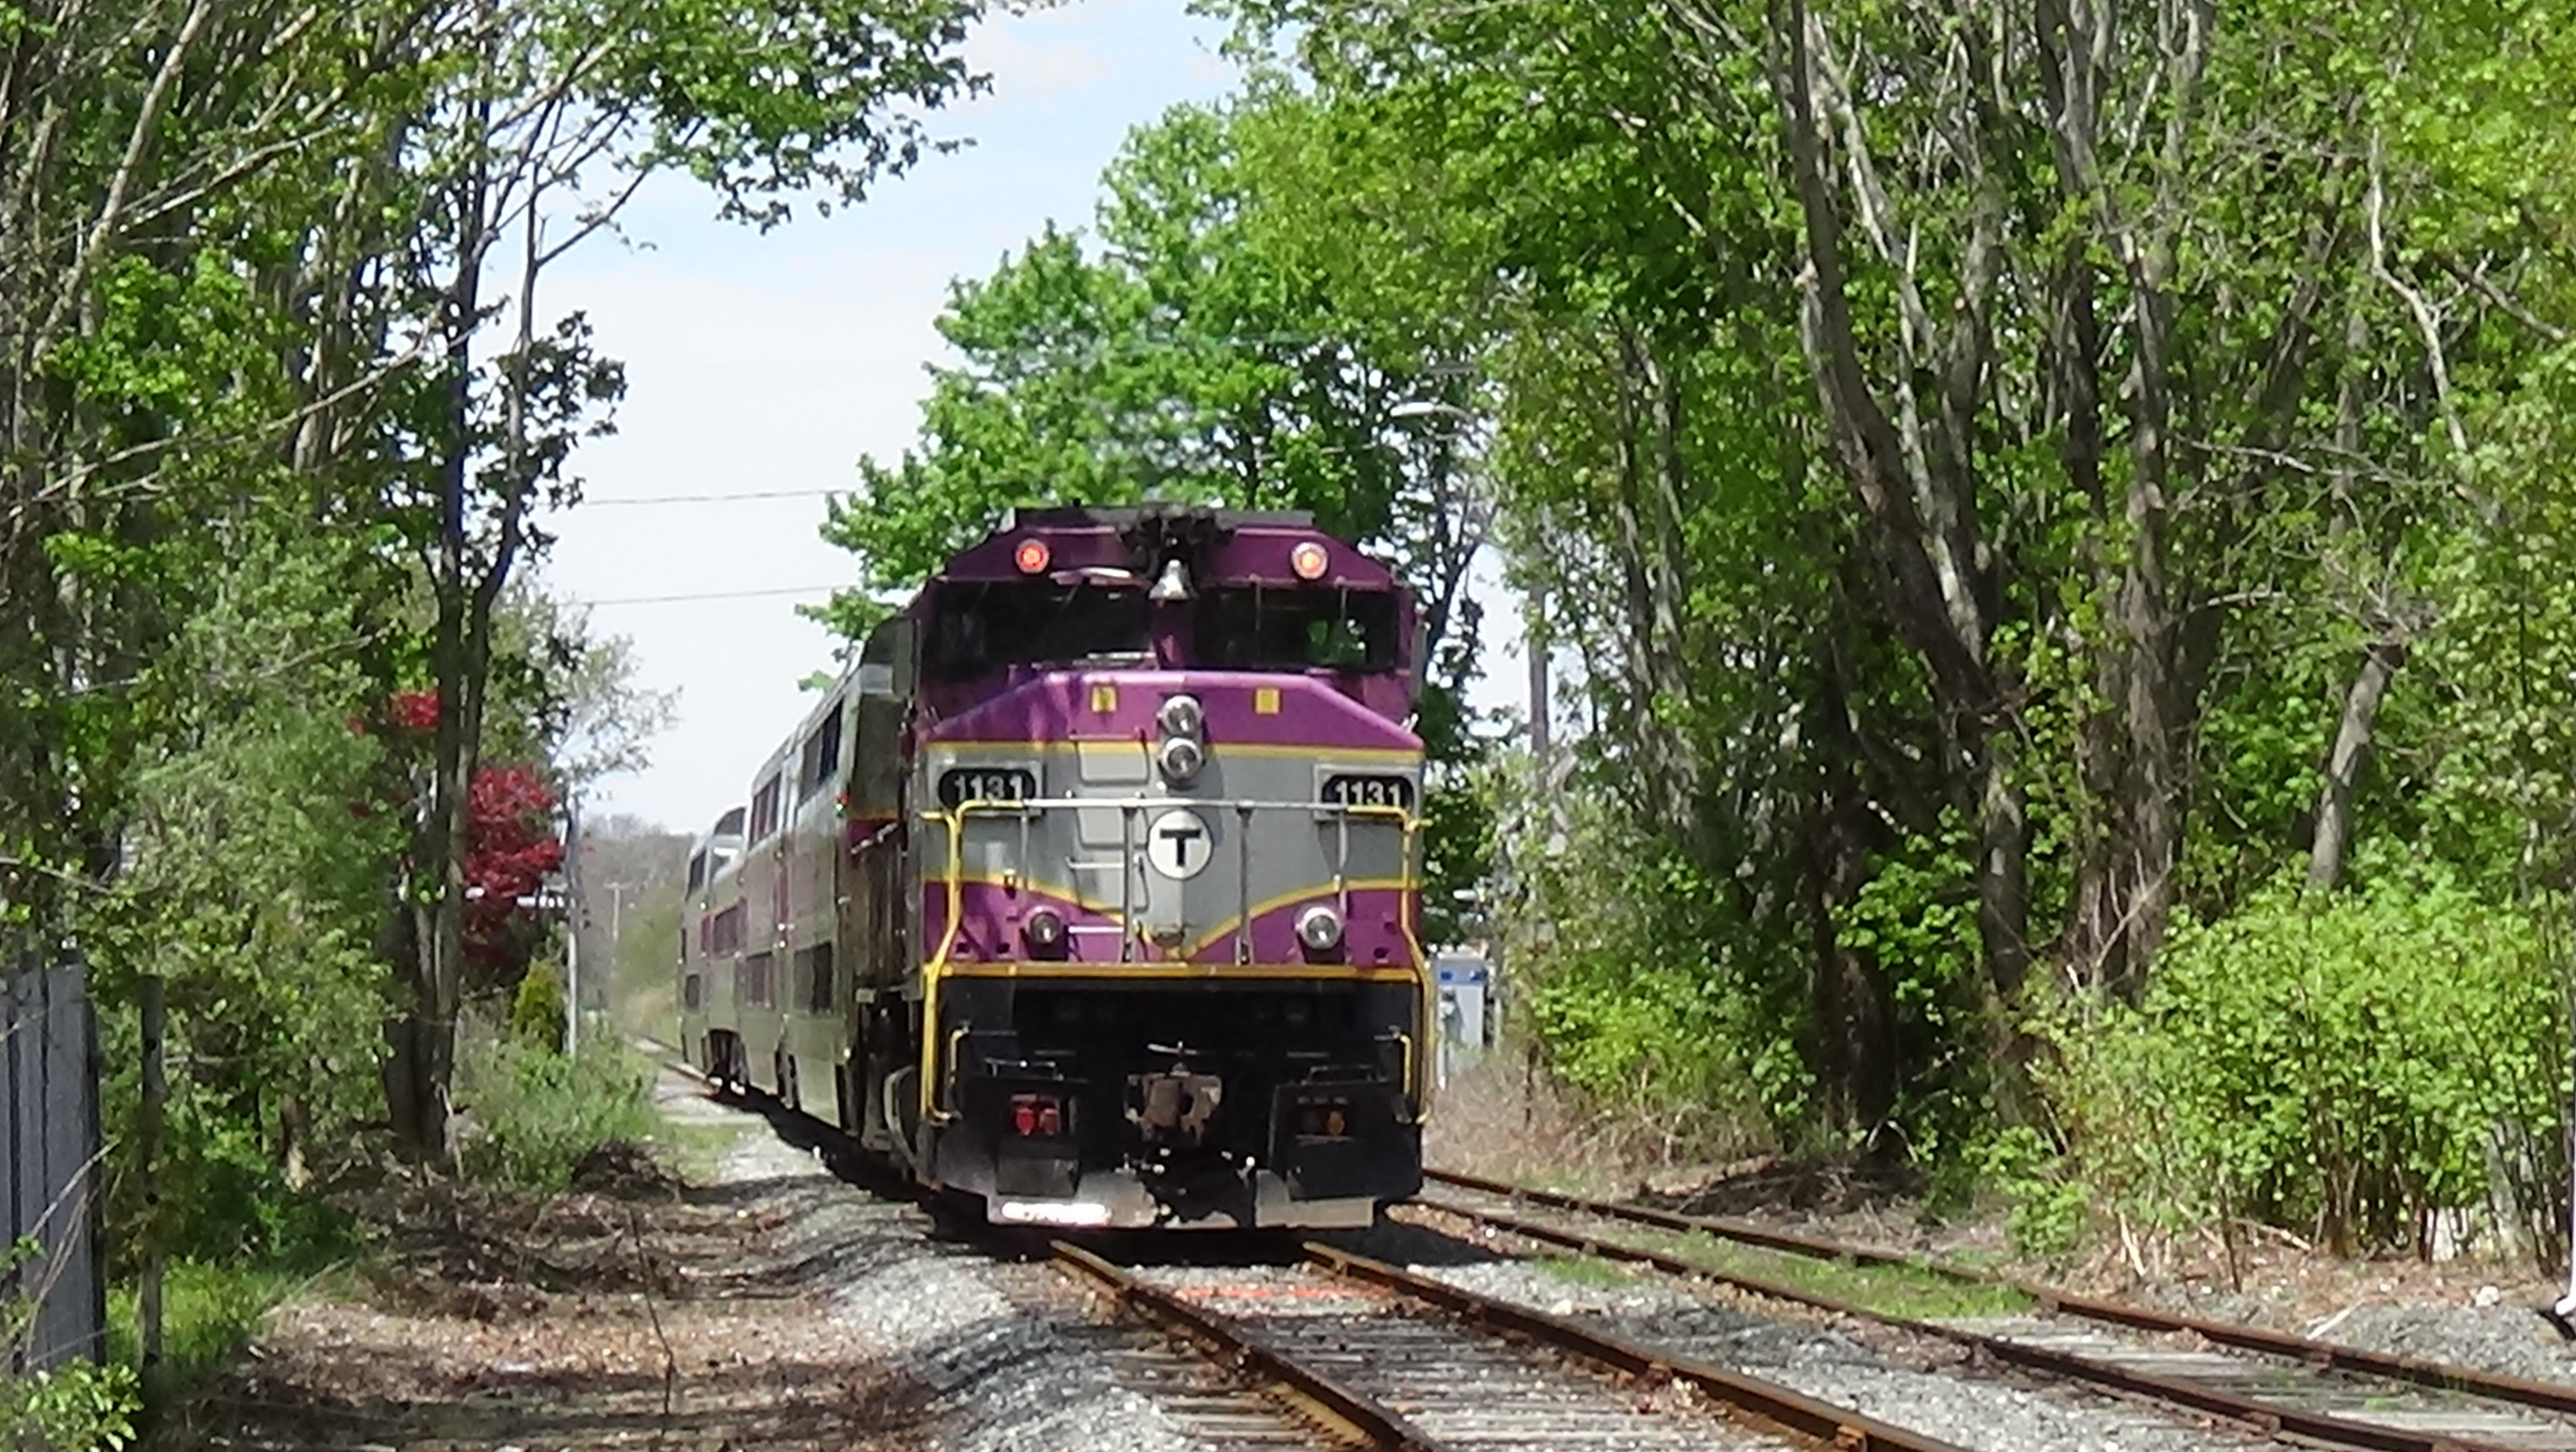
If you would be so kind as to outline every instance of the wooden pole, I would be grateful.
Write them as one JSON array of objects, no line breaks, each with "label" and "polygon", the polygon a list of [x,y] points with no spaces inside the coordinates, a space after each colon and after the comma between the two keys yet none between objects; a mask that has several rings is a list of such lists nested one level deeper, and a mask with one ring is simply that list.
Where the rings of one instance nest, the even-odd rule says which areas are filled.
[{"label": "wooden pole", "polygon": [[157,1417],[164,1406],[167,1390],[163,1350],[165,1250],[162,1224],[159,1172],[167,1094],[165,1071],[166,1015],[163,980],[155,974],[140,979],[142,1033],[141,1100],[138,1131],[138,1169],[145,1207],[141,1228],[142,1267],[138,1311],[142,1393],[147,1416]]}]

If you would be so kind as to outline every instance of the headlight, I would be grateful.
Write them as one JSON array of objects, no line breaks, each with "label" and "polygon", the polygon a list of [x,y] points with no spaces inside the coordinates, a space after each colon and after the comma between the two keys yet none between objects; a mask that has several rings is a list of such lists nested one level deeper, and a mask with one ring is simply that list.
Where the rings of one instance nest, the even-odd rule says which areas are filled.
[{"label": "headlight", "polygon": [[1183,694],[1170,697],[1163,702],[1157,718],[1165,734],[1177,737],[1197,737],[1200,733],[1205,719],[1201,702],[1192,695]]},{"label": "headlight", "polygon": [[1343,935],[1343,923],[1337,911],[1329,906],[1318,904],[1304,909],[1295,920],[1295,931],[1300,941],[1311,951],[1327,951],[1339,945]]},{"label": "headlight", "polygon": [[1158,753],[1158,763],[1163,776],[1173,784],[1185,784],[1197,775],[1203,764],[1204,751],[1195,740],[1185,737],[1174,737],[1163,742]]},{"label": "headlight", "polygon": [[1039,950],[1052,950],[1064,941],[1065,925],[1061,917],[1051,909],[1039,908],[1027,914],[1023,922],[1023,933],[1030,946]]}]

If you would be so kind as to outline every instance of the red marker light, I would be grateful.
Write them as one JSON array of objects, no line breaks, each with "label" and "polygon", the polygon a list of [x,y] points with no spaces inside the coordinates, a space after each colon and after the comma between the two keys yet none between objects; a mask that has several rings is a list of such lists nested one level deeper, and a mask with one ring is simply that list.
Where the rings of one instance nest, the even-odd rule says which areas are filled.
[{"label": "red marker light", "polygon": [[1019,545],[1015,553],[1015,561],[1018,569],[1024,574],[1036,574],[1046,570],[1051,560],[1051,549],[1043,539],[1027,539]]},{"label": "red marker light", "polygon": [[1328,553],[1323,545],[1312,540],[1298,543],[1292,550],[1291,563],[1294,573],[1302,580],[1313,581],[1322,577],[1329,562]]},{"label": "red marker light", "polygon": [[1022,1094],[1011,1096],[1012,1128],[1018,1137],[1055,1137],[1063,1132],[1063,1119],[1060,1100],[1053,1096]]}]

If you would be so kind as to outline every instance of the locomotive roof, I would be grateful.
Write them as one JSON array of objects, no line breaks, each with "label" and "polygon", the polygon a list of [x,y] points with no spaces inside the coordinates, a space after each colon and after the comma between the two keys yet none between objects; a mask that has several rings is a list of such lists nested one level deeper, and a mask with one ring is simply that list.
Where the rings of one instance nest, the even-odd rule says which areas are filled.
[{"label": "locomotive roof", "polygon": [[[1236,510],[1169,502],[1119,506],[1054,505],[1011,509],[984,539],[950,557],[932,577],[932,583],[1011,580],[1028,572],[1014,554],[1019,545],[1034,537],[1051,545],[1051,558],[1042,554],[1039,569],[1158,571],[1165,559],[1189,559],[1193,573],[1207,579],[1295,584],[1301,580],[1326,587],[1375,590],[1400,588],[1390,568],[1350,543],[1319,527],[1310,512],[1299,510]],[[1309,539],[1327,548],[1329,564],[1322,578],[1297,576],[1291,568],[1291,550]]]},{"label": "locomotive roof", "polygon": [[1312,513],[1304,510],[1237,510],[1169,503],[1148,503],[1125,506],[1052,505],[1015,508],[1006,513],[997,529],[1002,533],[1035,528],[1102,528],[1123,529],[1159,520],[1205,520],[1220,531],[1252,527],[1312,529],[1315,523]]}]

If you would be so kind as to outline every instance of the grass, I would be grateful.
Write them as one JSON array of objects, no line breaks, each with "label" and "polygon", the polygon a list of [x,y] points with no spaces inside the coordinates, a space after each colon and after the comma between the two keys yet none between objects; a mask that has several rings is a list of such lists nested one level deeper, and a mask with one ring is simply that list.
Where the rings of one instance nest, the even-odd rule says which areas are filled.
[{"label": "grass", "polygon": [[1862,1307],[1884,1315],[1926,1320],[2007,1315],[2030,1310],[2031,1298],[2009,1285],[1959,1281],[1919,1267],[1866,1265],[1794,1255],[1729,1241],[1701,1232],[1679,1233],[1645,1230],[1622,1238],[1719,1274],[1741,1275]]},{"label": "grass", "polygon": [[1629,1270],[1617,1263],[1588,1256],[1565,1255],[1537,1257],[1532,1263],[1543,1272],[1573,1284],[1599,1289],[1610,1289],[1632,1284],[1635,1278]]},{"label": "grass", "polygon": [[[174,1389],[184,1389],[219,1368],[250,1340],[267,1313],[309,1285],[339,1281],[348,1274],[348,1261],[335,1259],[315,1264],[224,1264],[192,1259],[170,1261],[165,1270],[163,1292],[163,1363],[167,1380]],[[109,1300],[109,1347],[112,1360],[140,1366],[140,1286],[122,1283],[111,1290]]]},{"label": "grass", "polygon": [[458,1073],[459,1098],[475,1128],[460,1148],[468,1173],[502,1184],[542,1191],[563,1190],[585,1156],[608,1143],[644,1143],[665,1126],[650,1098],[651,1070],[631,1049],[605,1035],[586,1036],[573,1056],[505,1036],[474,1041],[463,1046]]},{"label": "grass", "polygon": [[651,1133],[648,1142],[671,1173],[690,1183],[704,1186],[716,1180],[721,1160],[750,1134],[748,1127],[726,1124],[688,1124],[666,1121]]}]

